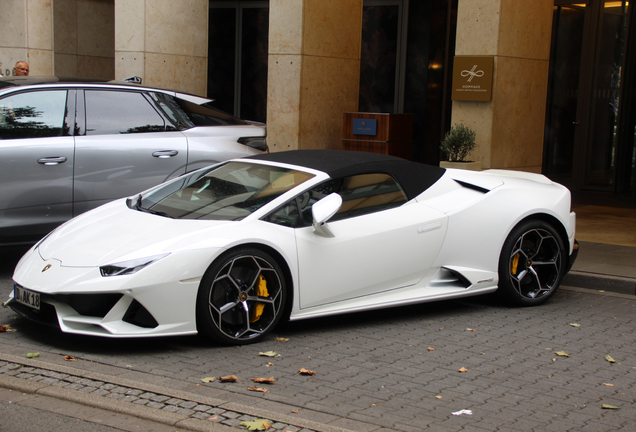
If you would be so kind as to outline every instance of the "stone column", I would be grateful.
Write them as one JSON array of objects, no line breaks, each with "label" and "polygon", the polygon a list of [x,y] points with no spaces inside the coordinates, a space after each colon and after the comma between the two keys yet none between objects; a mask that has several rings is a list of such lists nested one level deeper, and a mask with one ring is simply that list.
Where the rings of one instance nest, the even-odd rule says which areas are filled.
[{"label": "stone column", "polygon": [[168,88],[204,96],[207,92],[208,18],[209,8],[207,0],[182,0],[177,2],[172,0],[115,0],[115,79],[123,79],[134,75],[142,77],[144,85]]},{"label": "stone column", "polygon": [[343,112],[358,110],[362,15],[363,0],[270,0],[267,119],[268,127],[268,142],[271,152],[298,149],[331,148],[342,149],[341,141]]},{"label": "stone column", "polygon": [[66,77],[75,77],[112,80],[114,76],[114,0],[54,0],[54,19],[55,75]]},{"label": "stone column", "polygon": [[492,102],[476,102],[454,101],[452,111],[452,123],[465,123],[477,131],[477,148],[472,156],[477,160],[481,160],[483,168],[504,168],[535,172],[541,172],[551,36],[553,0],[536,0],[532,2],[520,2],[516,0],[459,0],[457,30],[456,55],[483,56],[495,56]]},{"label": "stone column", "polygon": [[30,68],[30,75],[53,75],[53,11],[52,0],[2,0],[1,4],[0,21],[0,71],[1,75],[10,75],[17,61],[27,61]]}]

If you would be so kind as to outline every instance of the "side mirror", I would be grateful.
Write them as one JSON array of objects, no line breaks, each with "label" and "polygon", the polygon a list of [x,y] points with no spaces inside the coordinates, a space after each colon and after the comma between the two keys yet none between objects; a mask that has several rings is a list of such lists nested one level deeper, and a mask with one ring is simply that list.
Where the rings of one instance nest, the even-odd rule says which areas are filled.
[{"label": "side mirror", "polygon": [[312,208],[313,226],[315,231],[317,231],[332,217],[333,217],[340,208],[342,204],[342,197],[336,193],[332,193],[313,204]]}]

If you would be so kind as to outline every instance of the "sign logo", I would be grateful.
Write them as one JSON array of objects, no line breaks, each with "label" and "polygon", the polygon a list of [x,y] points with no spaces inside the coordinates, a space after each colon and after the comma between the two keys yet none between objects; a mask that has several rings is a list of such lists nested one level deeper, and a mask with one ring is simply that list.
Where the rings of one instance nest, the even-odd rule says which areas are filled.
[{"label": "sign logo", "polygon": [[470,76],[469,77],[466,82],[471,82],[474,77],[481,77],[485,74],[483,70],[475,71],[477,67],[477,65],[473,65],[472,69],[470,71],[466,70],[461,71],[461,76],[464,77]]},{"label": "sign logo", "polygon": [[492,95],[494,64],[494,56],[455,56],[453,65],[452,98],[453,101],[492,101]]},{"label": "sign logo", "polygon": [[52,266],[51,264],[47,264],[42,270],[42,272],[44,272],[50,269]]}]

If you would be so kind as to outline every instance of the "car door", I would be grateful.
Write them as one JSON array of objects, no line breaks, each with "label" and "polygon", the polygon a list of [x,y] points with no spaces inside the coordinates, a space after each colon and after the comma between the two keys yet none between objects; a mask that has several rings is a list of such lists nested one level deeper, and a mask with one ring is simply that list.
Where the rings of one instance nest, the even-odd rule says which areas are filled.
[{"label": "car door", "polygon": [[[443,213],[413,202],[407,203],[406,197],[395,180],[384,174],[367,174],[331,181],[308,192],[309,198],[301,211],[305,226],[311,221],[310,210],[312,202],[332,192],[338,192],[344,200],[339,212],[327,223],[327,235],[315,232],[312,226],[296,229],[299,270],[300,305],[302,309],[374,294],[415,284],[423,277],[436,257],[446,232],[447,218]],[[308,198],[301,196],[301,202]]]},{"label": "car door", "polygon": [[75,142],[74,207],[74,216],[112,200],[137,193],[184,173],[187,165],[187,138],[162,116],[152,103],[152,99],[140,91],[108,89],[86,89],[79,93],[84,95],[84,99],[77,98],[80,102],[85,103],[85,124],[81,127]]},{"label": "car door", "polygon": [[72,188],[74,153],[74,143],[72,135],[75,110],[74,105],[74,92],[63,89],[53,89],[12,93],[0,99],[0,245],[34,243],[54,228],[72,216]]}]

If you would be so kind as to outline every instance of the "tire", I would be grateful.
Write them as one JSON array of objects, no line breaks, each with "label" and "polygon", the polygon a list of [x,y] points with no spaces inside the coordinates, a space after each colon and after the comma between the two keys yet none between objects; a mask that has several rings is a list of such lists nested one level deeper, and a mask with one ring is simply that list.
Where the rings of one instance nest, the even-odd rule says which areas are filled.
[{"label": "tire", "polygon": [[196,312],[197,318],[197,329],[201,334],[228,345],[238,345],[259,342],[276,326],[284,312],[286,296],[285,278],[279,265],[270,255],[256,248],[239,248],[225,253],[212,263],[202,279],[197,298]]},{"label": "tire", "polygon": [[555,228],[547,222],[532,219],[523,221],[512,230],[503,245],[499,261],[499,287],[497,292],[507,303],[519,306],[535,306],[545,303],[557,290],[566,271],[566,262],[564,242]]}]

